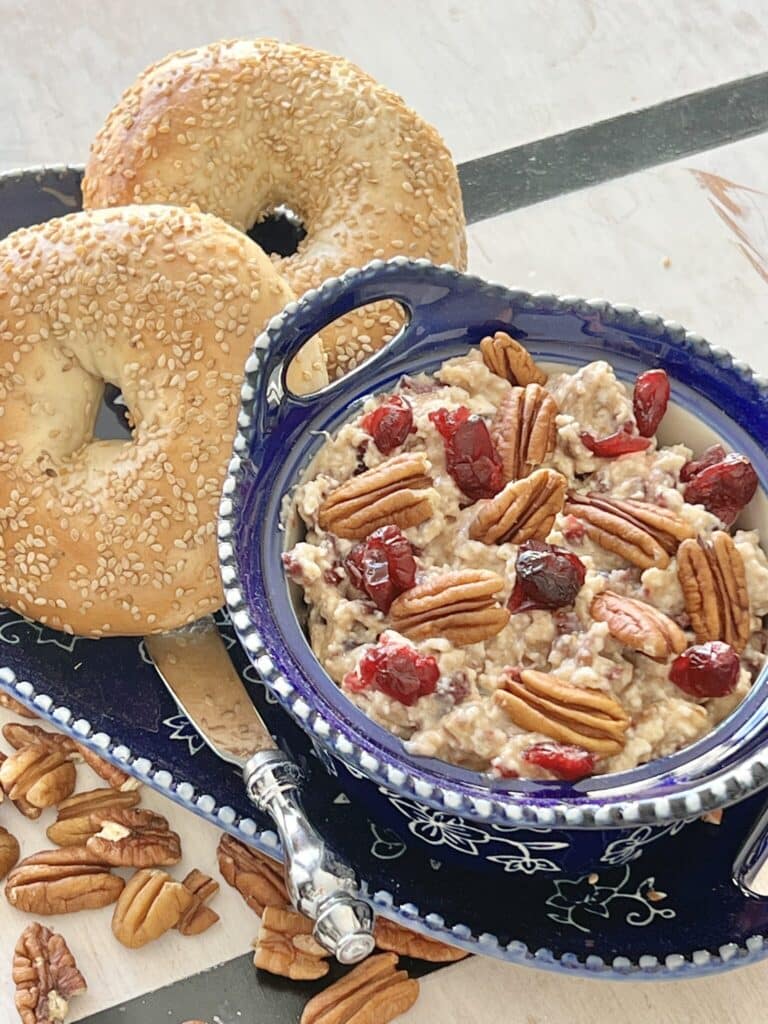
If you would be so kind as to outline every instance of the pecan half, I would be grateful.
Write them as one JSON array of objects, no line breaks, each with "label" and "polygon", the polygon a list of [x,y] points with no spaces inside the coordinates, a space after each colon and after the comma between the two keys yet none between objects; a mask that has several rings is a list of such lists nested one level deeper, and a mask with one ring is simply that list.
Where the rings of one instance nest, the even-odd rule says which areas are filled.
[{"label": "pecan half", "polygon": [[49,749],[41,744],[25,747],[8,757],[0,766],[0,784],[11,800],[24,800],[40,810],[53,805],[72,794],[76,783],[76,768],[62,751]]},{"label": "pecan half", "polygon": [[620,704],[607,694],[574,686],[548,674],[529,669],[518,671],[508,672],[503,682],[503,688],[494,692],[493,699],[516,725],[528,731],[541,733],[563,743],[575,744],[600,756],[609,756],[620,752],[625,742],[624,735],[631,721]]},{"label": "pecan half", "polygon": [[377,466],[351,478],[331,492],[319,508],[318,521],[320,527],[346,539],[362,539],[381,526],[393,524],[403,529],[421,524],[432,515],[432,504],[426,489],[431,488],[430,464],[423,452],[398,454]]},{"label": "pecan half", "polygon": [[[42,815],[42,809],[35,807],[23,798],[12,801],[17,810],[30,820],[36,820]],[[0,751],[0,768],[7,760],[7,756]],[[3,791],[0,785],[0,803],[2,803],[3,797]]]},{"label": "pecan half", "polygon": [[58,804],[56,821],[49,826],[46,833],[51,842],[61,847],[85,845],[86,841],[101,829],[101,820],[105,816],[134,807],[140,802],[140,794],[136,791],[118,791],[110,787],[76,794]]},{"label": "pecan half", "polygon": [[377,916],[374,931],[376,944],[379,949],[430,962],[454,962],[465,958],[469,955],[464,951],[435,939],[430,938],[405,928],[387,919]]},{"label": "pecan half", "polygon": [[223,834],[218,844],[217,853],[219,869],[226,882],[231,886],[237,889],[249,907],[261,917],[267,907],[287,907],[291,902],[286,888],[282,868],[278,863],[238,841],[228,834]]},{"label": "pecan half", "polygon": [[100,858],[102,862],[111,866],[144,868],[177,864],[181,859],[181,844],[179,835],[170,830],[167,819],[147,809],[129,809],[98,813],[91,816],[94,824],[99,826],[98,831],[85,842],[86,848]]},{"label": "pecan half", "polygon": [[21,723],[6,723],[2,730],[3,737],[17,750],[27,746],[40,745],[51,751],[60,751],[67,756],[74,755],[77,751],[78,746],[73,740],[61,733],[55,733],[44,729],[39,726]]},{"label": "pecan half", "polygon": [[469,530],[470,538],[489,544],[513,543],[520,544],[529,540],[544,540],[551,530],[556,516],[563,506],[567,484],[566,477],[552,469],[538,469],[522,479],[508,483],[494,498],[482,500],[476,504],[476,512]]},{"label": "pecan half", "polygon": [[656,608],[642,601],[623,596],[609,590],[595,596],[590,607],[591,618],[607,624],[610,635],[625,646],[656,660],[665,660],[673,654],[680,654],[687,646],[687,640],[683,631],[672,619]]},{"label": "pecan half", "polygon": [[509,612],[498,603],[493,596],[503,589],[503,580],[493,572],[477,569],[466,569],[446,572],[408,590],[395,599],[389,612],[394,629],[413,640],[422,640],[434,637],[443,637],[459,647],[489,639],[499,633],[509,621]]},{"label": "pecan half", "polygon": [[0,827],[0,879],[4,878],[17,862],[20,855],[20,849],[19,844],[15,837],[4,828]]},{"label": "pecan half", "polygon": [[3,691],[0,691],[0,706],[5,708],[18,716],[30,719],[34,719],[38,717],[35,713],[31,711],[24,705]]},{"label": "pecan half", "polygon": [[542,385],[546,383],[547,375],[537,365],[528,351],[517,341],[505,332],[497,331],[494,335],[483,338],[479,346],[483,360],[487,368],[497,375],[507,380],[514,386],[524,387],[531,383]]},{"label": "pecan half", "polygon": [[5,886],[6,897],[11,905],[24,912],[41,915],[59,914],[103,907],[116,901],[124,886],[123,879],[111,874],[110,869],[85,848],[79,847],[40,852],[21,861],[8,876]]},{"label": "pecan half", "polygon": [[743,560],[731,536],[724,531],[715,531],[709,539],[687,540],[679,547],[677,572],[687,611],[698,642],[717,640],[725,641],[740,652],[746,647],[751,631],[750,603]]},{"label": "pecan half", "polygon": [[63,937],[38,923],[33,923],[24,930],[15,946],[13,962],[13,980],[16,987],[15,1004],[23,1024],[58,1024],[65,1021],[71,999],[85,992],[87,985]]},{"label": "pecan half", "polygon": [[182,915],[176,927],[182,935],[189,936],[200,934],[205,931],[220,920],[219,915],[205,904],[219,891],[219,884],[210,877],[193,868],[184,879],[182,883],[193,895],[194,901]]},{"label": "pecan half", "polygon": [[570,492],[565,503],[564,512],[580,519],[588,539],[642,569],[653,567],[666,568],[681,541],[696,535],[694,529],[684,520],[671,511],[648,502],[631,499],[619,500],[594,493],[582,494]]},{"label": "pecan half", "polygon": [[81,744],[76,744],[78,754],[93,771],[113,788],[122,791],[128,791],[138,789],[141,785],[140,781],[98,755],[89,748]]},{"label": "pecan half", "polygon": [[129,948],[139,948],[158,938],[176,926],[195,901],[195,897],[189,889],[160,869],[144,869],[137,872],[125,886],[115,907],[112,920],[112,931],[120,943]]},{"label": "pecan half", "polygon": [[541,464],[554,449],[556,438],[556,418],[558,411],[555,399],[538,384],[533,383],[523,387],[515,387],[499,406],[491,426],[491,435],[502,462],[505,481],[515,480],[528,475],[535,467]]},{"label": "pecan half", "polygon": [[699,820],[705,823],[717,826],[722,825],[723,813],[724,813],[722,808],[715,808],[717,809],[709,810],[700,816]]},{"label": "pecan half", "polygon": [[313,980],[328,974],[329,966],[326,960],[330,955],[312,936],[313,922],[293,910],[267,906],[263,914],[260,930],[255,943],[254,965],[271,973],[295,980]]},{"label": "pecan half", "polygon": [[396,970],[398,959],[394,953],[382,953],[370,957],[359,964],[343,977],[308,1001],[300,1019],[300,1024],[386,1024],[407,1010],[417,1001],[420,984],[403,970]]}]

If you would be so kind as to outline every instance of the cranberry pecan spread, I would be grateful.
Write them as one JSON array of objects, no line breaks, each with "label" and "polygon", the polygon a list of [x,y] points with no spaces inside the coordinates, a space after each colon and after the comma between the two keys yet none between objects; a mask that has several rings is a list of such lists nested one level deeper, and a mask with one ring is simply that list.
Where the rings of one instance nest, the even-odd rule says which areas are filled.
[{"label": "cranberry pecan spread", "polygon": [[506,777],[576,780],[591,774],[623,770],[678,750],[710,732],[744,697],[762,665],[765,640],[762,618],[768,611],[768,562],[755,532],[738,528],[738,517],[757,491],[757,476],[747,457],[715,445],[696,456],[683,444],[661,445],[656,435],[670,399],[669,380],[662,369],[648,370],[628,389],[601,360],[572,373],[545,373],[518,342],[499,332],[465,356],[447,361],[434,375],[404,378],[394,393],[376,395],[322,447],[296,491],[289,526],[304,526],[304,538],[283,555],[288,577],[303,589],[312,648],[329,674],[364,713],[404,740],[407,751]]}]

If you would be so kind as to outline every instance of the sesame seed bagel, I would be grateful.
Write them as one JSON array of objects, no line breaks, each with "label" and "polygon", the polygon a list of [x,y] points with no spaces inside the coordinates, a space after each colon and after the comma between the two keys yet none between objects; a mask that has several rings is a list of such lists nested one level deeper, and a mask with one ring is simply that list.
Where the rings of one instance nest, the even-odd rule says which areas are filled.
[{"label": "sesame seed bagel", "polygon": [[[252,342],[266,321],[294,297],[257,244],[216,217],[171,207],[141,206],[79,213],[16,232],[0,243],[0,603],[57,629],[84,635],[140,634],[173,628],[216,609],[222,602],[215,541],[218,501],[234,434],[243,367]],[[121,388],[134,424],[131,440],[94,440],[93,432],[106,380]],[[311,390],[327,380],[317,343],[291,368],[293,389]]]},{"label": "sesame seed bagel", "polygon": [[[456,168],[440,135],[395,95],[347,60],[308,48],[267,40],[222,42],[170,55],[144,71],[123,96],[94,140],[82,184],[85,208],[155,202],[199,206],[245,231],[284,202],[300,217],[308,233],[294,255],[274,261],[297,295],[340,273],[374,259],[403,255],[466,268],[464,217]],[[390,302],[352,314],[323,334],[331,376],[349,370],[394,333],[401,320]]]}]

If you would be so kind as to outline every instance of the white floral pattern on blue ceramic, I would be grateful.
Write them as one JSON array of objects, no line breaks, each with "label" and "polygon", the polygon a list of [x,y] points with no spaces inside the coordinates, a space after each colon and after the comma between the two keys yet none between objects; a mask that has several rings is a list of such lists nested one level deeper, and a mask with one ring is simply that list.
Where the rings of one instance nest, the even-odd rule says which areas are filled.
[{"label": "white floral pattern on blue ceramic", "polygon": [[625,867],[616,878],[603,879],[596,873],[572,881],[559,879],[554,882],[555,893],[546,900],[546,906],[555,909],[547,914],[550,920],[576,929],[590,935],[595,927],[602,927],[601,921],[595,922],[594,917],[607,921],[617,912],[622,916],[625,923],[633,927],[645,927],[658,919],[669,920],[677,915],[672,907],[660,905],[668,900],[668,894],[656,889],[654,875],[639,880],[633,879],[629,867]]},{"label": "white floral pattern on blue ceramic", "polygon": [[[745,897],[729,879],[733,855],[759,810],[761,797],[753,797],[725,812],[726,828],[695,822],[676,835],[679,826],[669,824],[661,837],[641,826],[631,831],[623,846],[614,848],[613,861],[579,877],[533,868],[533,860],[548,859],[546,845],[553,841],[547,829],[528,829],[533,843],[522,849],[518,829],[497,827],[496,832],[510,859],[506,875],[467,872],[467,850],[484,851],[491,845],[466,821],[402,799],[396,814],[405,824],[410,841],[377,820],[370,820],[325,770],[305,733],[274,703],[266,701],[264,687],[244,677],[244,682],[272,731],[301,764],[308,780],[305,799],[314,820],[355,866],[380,909],[403,924],[462,945],[470,951],[542,968],[603,977],[688,977],[755,961],[768,953],[768,905]],[[279,855],[270,821],[255,815],[243,794],[239,775],[204,748],[193,752],[182,716],[141,655],[139,640],[114,638],[71,645],[64,636],[45,629],[16,632],[20,616],[0,608],[0,687],[172,800],[267,853]],[[232,647],[234,660],[243,675],[248,664],[239,646]],[[218,618],[225,640],[235,636],[224,614]],[[640,863],[633,859],[642,844],[648,849]]]},{"label": "white floral pattern on blue ceramic", "polygon": [[[435,370],[444,360],[467,351],[488,333],[502,329],[520,338],[536,359],[575,365],[606,357],[620,377],[632,379],[647,366],[663,366],[671,376],[673,400],[709,423],[728,445],[748,454],[764,484],[768,475],[768,385],[743,364],[676,324],[625,306],[511,290],[428,262],[397,258],[370,264],[323,283],[272,319],[257,340],[247,363],[238,428],[221,504],[219,548],[227,604],[244,648],[278,699],[312,737],[315,747],[337,762],[336,772],[375,819],[399,832],[403,825],[392,812],[403,800],[436,812],[454,830],[443,834],[446,856],[459,856],[475,869],[512,871],[510,852],[499,848],[496,826],[516,826],[524,864],[533,870],[576,874],[621,850],[624,842],[635,858],[654,840],[702,813],[762,788],[768,778],[768,706],[764,700],[765,670],[745,700],[726,721],[698,742],[670,756],[613,776],[596,776],[574,784],[494,779],[444,762],[407,755],[401,740],[374,722],[350,702],[318,664],[301,626],[281,564],[284,541],[283,519],[293,487],[329,432],[333,434],[369,394],[391,388],[402,375]],[[299,398],[285,391],[284,368],[311,336],[354,308],[381,299],[395,299],[407,309],[408,321],[398,337],[355,371],[312,396]],[[535,857],[531,827],[556,827],[547,856]],[[411,822],[410,832],[428,845],[434,830]],[[631,838],[642,825],[644,841]],[[461,822],[468,831],[459,839]]]},{"label": "white floral pattern on blue ceramic", "polygon": [[[308,777],[306,801],[313,818],[357,867],[379,909],[403,924],[475,952],[550,971],[604,978],[688,978],[754,962],[768,956],[768,906],[745,897],[729,880],[733,856],[759,810],[762,798],[754,796],[726,812],[726,828],[695,822],[675,837],[664,835],[650,845],[641,864],[628,863],[626,878],[618,884],[612,866],[585,877],[587,886],[613,887],[613,900],[604,899],[609,915],[585,913],[585,905],[597,905],[582,879],[573,879],[574,889],[561,874],[516,872],[503,876],[503,899],[499,900],[499,875],[473,877],[471,899],[467,899],[467,869],[440,858],[449,847],[429,847],[414,838],[410,843],[366,816],[322,767],[305,735],[267,693],[237,644],[231,650],[250,693],[272,731],[302,765]],[[204,749],[193,755],[185,736],[172,738],[173,731],[183,727],[174,704],[156,678],[137,639],[80,640],[43,628],[0,608],[0,687],[51,722],[183,807],[271,855],[280,855],[269,821],[253,815],[237,773]],[[0,176],[0,237],[17,227],[67,213],[79,207],[79,169],[50,168]],[[674,910],[675,917],[656,915],[641,927],[627,920],[615,892],[647,894],[649,886],[668,895],[653,905]],[[220,629],[229,640],[234,636],[227,616],[219,615]],[[570,911],[573,923],[567,926],[549,919],[551,912],[564,916]]]}]

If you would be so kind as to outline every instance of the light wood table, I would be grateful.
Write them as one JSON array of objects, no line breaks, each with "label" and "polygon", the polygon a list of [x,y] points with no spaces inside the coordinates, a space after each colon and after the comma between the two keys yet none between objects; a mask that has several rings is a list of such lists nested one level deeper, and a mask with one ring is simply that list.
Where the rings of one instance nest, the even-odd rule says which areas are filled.
[{"label": "light wood table", "polygon": [[[520,179],[500,183],[511,211],[470,225],[470,269],[511,285],[627,302],[675,318],[768,374],[768,134],[746,133],[726,120],[717,126],[723,146],[697,152],[697,134],[687,129],[687,100],[670,107],[664,102],[706,90],[767,70],[768,20],[760,0],[641,0],[632,4],[595,0],[478,0],[474,3],[349,0],[326,3],[185,0],[37,0],[0,0],[0,171],[32,164],[85,162],[90,139],[120,92],[145,65],[169,52],[223,37],[269,35],[342,53],[397,91],[442,131],[460,163],[506,150],[535,162],[537,150],[519,147],[564,132],[562,165],[544,168],[563,194],[527,207]],[[703,981],[657,984],[570,979],[475,958],[426,977],[422,997],[403,1022],[503,1024],[688,1024],[709,1018],[723,1024],[750,1024],[768,1017],[768,969],[761,965]],[[193,942],[172,934],[142,951],[128,954],[109,934],[109,910],[52,921],[66,933],[90,982],[88,994],[73,1005],[73,1020],[96,1013],[93,1023],[174,1024],[189,1017],[189,981],[112,1014],[107,1009],[196,974],[199,992],[221,991],[217,1024],[291,1020],[259,992],[256,976],[247,1000],[224,989],[222,972],[199,973],[246,952],[259,922],[226,885],[215,903],[224,923]],[[581,190],[566,157],[580,146],[578,129],[615,116],[618,145],[632,144],[630,112],[654,106],[667,139],[685,140],[636,164],[644,169],[614,178],[611,149],[597,153],[598,183]],[[185,864],[215,873],[216,830],[152,793],[144,801],[166,814],[185,840]],[[3,902],[0,906],[0,1021],[14,1021],[9,953],[26,919]],[[41,826],[12,820],[27,854],[43,845]],[[715,187],[725,180],[736,209],[725,210]],[[756,114],[768,129],[768,94]],[[687,154],[667,163],[670,153]]]}]

